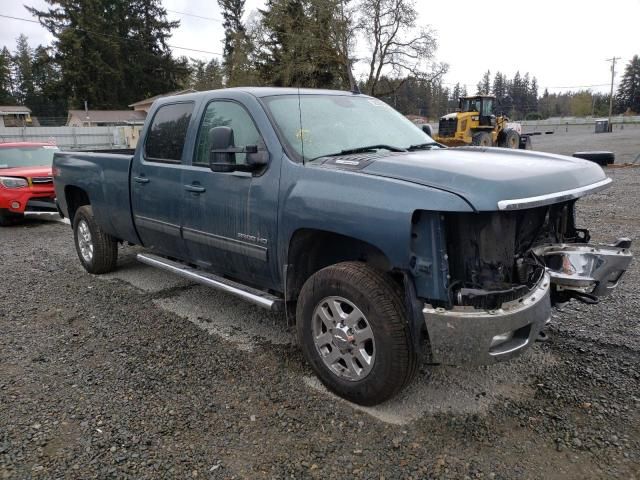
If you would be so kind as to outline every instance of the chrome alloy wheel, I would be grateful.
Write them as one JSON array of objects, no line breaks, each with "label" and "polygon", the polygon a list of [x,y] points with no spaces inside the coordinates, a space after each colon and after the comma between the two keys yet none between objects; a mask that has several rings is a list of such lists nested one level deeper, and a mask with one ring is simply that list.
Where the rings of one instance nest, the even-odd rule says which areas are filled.
[{"label": "chrome alloy wheel", "polygon": [[94,253],[94,246],[93,246],[91,233],[88,225],[86,221],[83,219],[78,222],[76,235],[80,252],[85,262],[89,263],[92,261]]},{"label": "chrome alloy wheel", "polygon": [[343,297],[331,296],[320,301],[314,310],[312,322],[313,340],[318,353],[326,366],[339,377],[351,381],[360,381],[370,373],[375,361],[375,344],[373,332],[364,314],[351,302]]}]

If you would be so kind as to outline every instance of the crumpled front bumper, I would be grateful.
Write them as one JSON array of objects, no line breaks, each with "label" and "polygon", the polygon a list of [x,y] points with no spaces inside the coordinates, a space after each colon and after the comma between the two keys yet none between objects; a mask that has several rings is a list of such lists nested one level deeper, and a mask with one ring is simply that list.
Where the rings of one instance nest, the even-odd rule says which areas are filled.
[{"label": "crumpled front bumper", "polygon": [[489,364],[515,357],[531,346],[551,315],[551,293],[565,292],[582,299],[586,297],[594,304],[598,297],[606,295],[616,288],[632,259],[631,240],[623,238],[610,245],[572,244],[556,244],[537,247],[534,252],[546,266],[545,273],[534,289],[522,298],[502,304],[501,308],[494,310],[484,310],[471,307],[455,307],[450,310],[425,305],[423,314],[429,338],[433,363],[458,365],[469,364],[474,365]]},{"label": "crumpled front bumper", "polygon": [[627,269],[633,257],[630,249],[632,241],[626,238],[622,238],[609,245],[577,244],[554,244],[537,247],[534,252],[545,264],[553,286],[558,291],[574,292],[596,298],[607,295],[617,287],[621,278]]},{"label": "crumpled front bumper", "polygon": [[551,315],[550,286],[550,276],[546,272],[537,285],[530,293],[519,299],[503,304],[501,308],[494,310],[483,310],[470,307],[455,307],[450,310],[425,305],[423,312],[430,342],[432,362],[437,363],[455,365],[482,365],[510,359],[525,351],[534,341]]}]

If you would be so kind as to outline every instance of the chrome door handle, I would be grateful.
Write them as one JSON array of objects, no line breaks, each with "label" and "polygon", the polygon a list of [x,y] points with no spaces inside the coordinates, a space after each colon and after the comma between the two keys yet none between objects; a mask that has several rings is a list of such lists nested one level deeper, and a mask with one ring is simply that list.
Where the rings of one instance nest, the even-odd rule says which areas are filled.
[{"label": "chrome door handle", "polygon": [[149,183],[150,180],[148,178],[141,176],[136,176],[135,178],[134,176],[134,181],[138,183],[143,184]]},{"label": "chrome door handle", "polygon": [[184,185],[185,190],[195,193],[204,193],[206,190],[206,188],[198,185]]}]

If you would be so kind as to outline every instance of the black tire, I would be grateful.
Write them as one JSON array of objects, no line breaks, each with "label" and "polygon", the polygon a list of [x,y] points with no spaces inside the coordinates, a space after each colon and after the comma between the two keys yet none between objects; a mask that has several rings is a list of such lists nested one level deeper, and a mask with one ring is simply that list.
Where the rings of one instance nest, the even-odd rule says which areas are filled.
[{"label": "black tire", "polygon": [[501,134],[501,138],[499,142],[499,147],[505,148],[518,149],[520,144],[520,135],[515,130],[511,129],[505,129]]},{"label": "black tire", "polygon": [[531,136],[526,135],[528,136],[521,136],[520,139],[520,143],[519,148],[521,149],[528,150],[532,150],[532,143]]},{"label": "black tire", "polygon": [[615,162],[615,153],[608,151],[594,151],[590,152],[577,152],[573,154],[573,157],[589,160],[603,166],[611,164]]},{"label": "black tire", "polygon": [[[392,397],[411,382],[417,370],[418,359],[411,340],[401,290],[397,288],[390,277],[360,262],[345,262],[324,268],[310,277],[304,285],[299,296],[296,313],[298,338],[307,361],[324,385],[339,396],[362,405],[375,405]],[[327,366],[316,344],[314,332],[315,313],[328,298],[341,297],[354,304],[361,312],[372,333],[373,359],[369,372],[360,379],[345,379]],[[328,333],[332,340],[328,347],[339,349],[334,342],[336,329]]]},{"label": "black tire", "polygon": [[490,147],[494,144],[490,133],[483,131],[477,132],[472,136],[472,145],[477,146]]},{"label": "black tire", "polygon": [[[92,208],[89,204],[79,208],[75,213],[73,223],[74,241],[77,253],[81,263],[87,272],[94,274],[100,274],[107,273],[114,270],[117,262],[118,246],[117,240],[108,234],[102,231],[96,222],[92,213]],[[84,243],[80,238],[85,227],[88,229],[89,236],[84,238]],[[91,255],[83,254],[83,246],[87,248],[91,247]]]},{"label": "black tire", "polygon": [[16,213],[6,210],[0,210],[0,226],[10,226],[15,225],[21,222],[24,218],[23,214]]}]

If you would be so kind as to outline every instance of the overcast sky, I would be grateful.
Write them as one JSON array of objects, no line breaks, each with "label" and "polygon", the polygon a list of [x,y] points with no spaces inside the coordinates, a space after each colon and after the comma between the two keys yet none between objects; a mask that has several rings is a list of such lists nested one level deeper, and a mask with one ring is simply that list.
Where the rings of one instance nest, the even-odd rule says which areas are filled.
[{"label": "overcast sky", "polygon": [[[541,95],[545,86],[551,91],[563,91],[570,87],[597,85],[592,90],[607,91],[610,80],[609,64],[605,60],[615,55],[623,58],[618,73],[634,54],[640,54],[640,36],[638,26],[640,15],[640,0],[618,0],[605,2],[570,0],[540,0],[529,2],[508,2],[481,3],[471,0],[460,0],[454,3],[448,1],[417,0],[416,4],[420,14],[420,25],[430,25],[437,31],[439,40],[438,59],[449,63],[450,68],[444,82],[468,84],[470,94],[486,69],[491,69],[492,75],[499,70],[511,77],[518,69],[522,73],[528,71],[538,78]],[[221,18],[216,0],[162,0],[170,19],[178,19],[182,22],[170,41],[171,45],[214,52],[221,52],[223,34],[220,22],[176,13],[180,12],[216,19]],[[19,33],[26,33],[32,45],[51,43],[51,38],[45,30],[37,24],[1,18],[0,46],[5,45],[12,51]],[[41,8],[46,8],[45,0],[0,0],[0,14],[26,18],[31,18],[22,3]],[[210,59],[212,54],[192,52],[175,48],[175,54]],[[263,4],[263,0],[246,0],[246,15]]]}]

